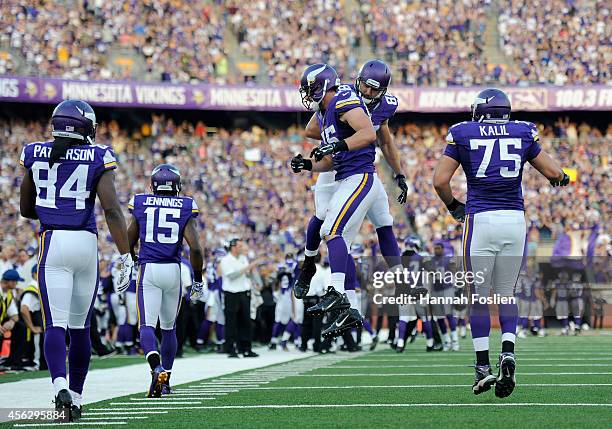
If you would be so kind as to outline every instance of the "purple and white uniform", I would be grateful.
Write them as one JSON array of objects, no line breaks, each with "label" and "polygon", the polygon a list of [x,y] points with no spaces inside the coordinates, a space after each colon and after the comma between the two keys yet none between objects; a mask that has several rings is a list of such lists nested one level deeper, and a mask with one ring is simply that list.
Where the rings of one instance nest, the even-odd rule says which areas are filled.
[{"label": "purple and white uniform", "polygon": [[468,188],[463,243],[464,265],[468,271],[484,273],[484,281],[475,283],[477,295],[488,296],[491,287],[499,296],[513,296],[515,287],[521,267],[526,235],[526,225],[524,217],[524,206],[521,185],[524,164],[537,156],[540,152],[538,133],[534,124],[521,121],[509,121],[503,124],[495,124],[470,121],[456,124],[451,127],[446,138],[447,144],[444,154],[460,163],[466,175]]},{"label": "purple and white uniform", "polygon": [[31,171],[36,190],[36,211],[41,224],[41,232],[39,256],[39,282],[46,327],[54,327],[82,329],[89,327],[99,277],[98,270],[97,232],[94,209],[97,183],[105,172],[116,168],[117,164],[112,148],[99,145],[83,145],[71,146],[63,157],[51,167],[48,162],[54,142],[37,142],[26,145],[21,153],[20,164]]},{"label": "purple and white uniform", "polygon": [[140,326],[149,326],[155,328],[159,316],[161,329],[170,330],[174,328],[181,297],[181,271],[180,267],[183,236],[186,225],[191,218],[197,217],[199,210],[194,200],[190,197],[138,194],[130,200],[129,209],[138,223],[140,248],[137,287],[137,301]]},{"label": "purple and white uniform", "polygon": [[[315,187],[315,214],[317,218],[324,219],[328,208],[339,183],[336,179],[336,171],[319,173]],[[390,94],[386,94],[379,102],[367,107],[370,116],[375,130],[378,131],[381,125],[386,121],[393,117],[398,106],[398,102],[397,98]],[[367,214],[368,219],[373,223],[376,229],[385,226],[391,226],[394,220],[390,214],[388,198],[384,188],[381,189],[385,196],[380,195],[377,202]],[[357,94],[354,85],[343,84],[339,86],[339,93],[348,91]],[[317,112],[317,117],[320,129],[324,131],[324,117],[321,112]],[[323,139],[325,139],[324,133],[322,132]]]},{"label": "purple and white uniform", "polygon": [[[329,204],[321,230],[321,236],[334,235],[342,236],[348,249],[357,234],[366,215],[377,210],[384,200],[388,206],[388,200],[382,183],[376,175],[374,166],[375,154],[375,144],[373,143],[359,150],[340,152],[333,156],[336,183],[334,192]],[[323,114],[321,125],[323,142],[333,142],[348,138],[356,132],[347,124],[341,121],[340,115],[358,107],[369,114],[363,101],[353,90],[345,90],[337,93]]]}]

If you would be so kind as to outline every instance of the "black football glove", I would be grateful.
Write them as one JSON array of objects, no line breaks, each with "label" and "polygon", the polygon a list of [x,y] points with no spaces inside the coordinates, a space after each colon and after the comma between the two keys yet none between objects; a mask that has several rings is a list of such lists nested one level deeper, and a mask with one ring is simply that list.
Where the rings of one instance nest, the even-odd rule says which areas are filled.
[{"label": "black football glove", "polygon": [[561,187],[566,186],[569,184],[570,180],[569,176],[564,172],[563,171],[563,176],[560,178],[558,178],[550,180],[550,184],[554,187],[561,186]]},{"label": "black football glove", "polygon": [[400,195],[397,198],[398,203],[402,204],[406,203],[407,200],[408,186],[406,182],[406,177],[402,174],[398,174],[395,176],[395,180],[397,184],[401,191]]},{"label": "black football glove", "polygon": [[310,155],[310,158],[313,158],[318,162],[322,160],[325,156],[332,155],[341,151],[348,151],[348,147],[345,140],[341,140],[337,142],[324,143],[317,147],[313,149]]},{"label": "black football glove", "polygon": [[298,154],[291,159],[291,163],[290,163],[292,171],[295,173],[299,173],[304,170],[308,170],[308,171],[312,170],[312,162],[310,159],[306,159],[300,154]]},{"label": "black football glove", "polygon": [[457,221],[462,223],[465,219],[465,204],[453,198],[453,201],[449,204],[447,206],[448,209],[453,218]]}]

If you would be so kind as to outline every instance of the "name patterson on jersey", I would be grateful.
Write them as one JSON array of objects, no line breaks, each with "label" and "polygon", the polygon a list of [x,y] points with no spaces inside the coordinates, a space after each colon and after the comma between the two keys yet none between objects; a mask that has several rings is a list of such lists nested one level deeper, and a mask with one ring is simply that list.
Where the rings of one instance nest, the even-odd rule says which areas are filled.
[{"label": "name patterson on jersey", "polygon": [[183,200],[172,197],[164,197],[148,196],[142,205],[149,206],[159,206],[166,207],[183,208]]},{"label": "name patterson on jersey", "polygon": [[[95,148],[94,147],[90,148],[71,148],[67,149],[65,156],[59,158],[63,160],[78,161],[84,161],[93,162],[95,157]],[[49,146],[35,145],[33,157],[36,158],[50,158],[52,149],[53,148]]]},{"label": "name patterson on jersey", "polygon": [[479,126],[479,131],[481,136],[506,136],[510,134],[506,131],[506,125],[487,125],[485,126]]}]

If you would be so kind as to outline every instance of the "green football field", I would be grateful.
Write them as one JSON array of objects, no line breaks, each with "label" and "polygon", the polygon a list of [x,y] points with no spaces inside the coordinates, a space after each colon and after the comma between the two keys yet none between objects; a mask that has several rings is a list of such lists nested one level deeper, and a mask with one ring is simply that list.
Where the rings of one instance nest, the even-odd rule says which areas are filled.
[{"label": "green football field", "polygon": [[[492,390],[479,396],[471,394],[473,356],[469,339],[462,340],[462,352],[425,353],[422,338],[407,347],[403,354],[398,354],[382,343],[375,352],[345,353],[312,357],[277,365],[176,386],[174,394],[166,398],[146,400],[144,393],[86,405],[80,427],[144,427],[148,429],[175,427],[232,428],[285,427],[430,428],[530,427],[535,428],[612,428],[612,336],[608,333],[572,337],[551,336],[543,338],[530,337],[519,341],[517,348],[517,387],[510,398],[497,399]],[[498,352],[497,340],[492,339],[494,353]],[[119,379],[108,383],[121,383]]]}]

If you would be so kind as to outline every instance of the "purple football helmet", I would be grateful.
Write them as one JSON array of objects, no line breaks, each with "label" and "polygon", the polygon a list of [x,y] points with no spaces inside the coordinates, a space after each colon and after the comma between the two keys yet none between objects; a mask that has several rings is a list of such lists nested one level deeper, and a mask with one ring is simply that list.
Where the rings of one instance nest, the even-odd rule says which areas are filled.
[{"label": "purple football helmet", "polygon": [[477,95],[471,107],[472,115],[472,120],[477,122],[504,123],[509,120],[511,111],[511,103],[506,93],[501,90],[494,88],[490,88],[482,91]]},{"label": "purple football helmet", "polygon": [[411,234],[404,240],[404,244],[407,251],[412,251],[416,253],[421,251],[423,247],[421,239],[417,236],[413,234]]},{"label": "purple football helmet", "polygon": [[181,179],[179,170],[175,167],[169,164],[161,164],[154,168],[151,175],[151,189],[155,195],[168,195],[177,196],[181,190]]},{"label": "purple football helmet", "polygon": [[[356,79],[355,86],[357,91],[366,105],[378,102],[384,95],[386,92],[391,80],[391,72],[388,66],[383,61],[375,59],[377,60],[371,60],[363,64]],[[379,92],[372,97],[365,95],[360,89],[360,84],[363,84]]]},{"label": "purple football helmet", "polygon": [[57,105],[53,112],[51,120],[52,128],[52,135],[55,137],[60,137],[84,141],[86,144],[93,144],[95,140],[95,136],[97,125],[96,120],[96,116],[92,108],[88,103],[81,100],[66,100]]},{"label": "purple football helmet", "polygon": [[307,67],[304,71],[301,78],[299,91],[301,95],[302,103],[308,110],[313,110],[313,103],[315,109],[323,99],[326,92],[340,85],[340,80],[337,73],[334,68],[326,64],[315,64]]}]

